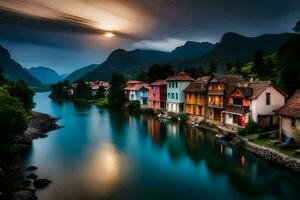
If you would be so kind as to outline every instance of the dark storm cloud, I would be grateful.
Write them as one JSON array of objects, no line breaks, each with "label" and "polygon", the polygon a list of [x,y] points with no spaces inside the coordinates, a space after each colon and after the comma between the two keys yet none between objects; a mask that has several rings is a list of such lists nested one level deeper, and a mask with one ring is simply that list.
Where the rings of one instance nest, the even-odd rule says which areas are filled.
[{"label": "dark storm cloud", "polygon": [[[100,63],[114,48],[152,48],[164,50],[170,50],[188,40],[218,42],[225,32],[235,32],[249,36],[254,36],[265,33],[272,33],[291,32],[294,25],[300,14],[300,0],[253,0],[249,1],[243,0],[108,0],[17,0],[0,0],[0,45],[5,43],[15,57],[27,66],[37,64],[49,65],[64,72],[68,71],[72,68],[87,65],[91,63]],[[109,29],[118,36],[111,39],[100,36]],[[72,57],[72,64],[63,61],[67,57]],[[30,54],[23,54],[30,48]],[[56,56],[47,56],[51,54]],[[76,66],[76,58],[78,61]]]},{"label": "dark storm cloud", "polygon": [[253,0],[249,1],[241,0],[201,0],[169,1],[160,0],[144,1],[140,1],[126,0],[127,4],[134,4],[145,12],[156,18],[158,22],[155,32],[156,37],[158,36],[186,38],[186,39],[193,38],[210,38],[217,41],[224,32],[233,31],[249,35],[255,35],[270,32],[278,32],[291,31],[291,28],[298,16],[300,16],[300,1],[294,0],[288,0],[284,1],[280,0],[265,1],[261,0]]},{"label": "dark storm cloud", "polygon": [[[87,19],[72,15],[49,8],[48,9],[60,16],[64,17],[61,19],[55,19],[39,17],[28,15],[4,8],[0,6],[0,38],[21,42],[25,42],[34,44],[41,45],[64,48],[69,48],[78,47],[82,46],[84,41],[82,41],[75,36],[82,34],[86,35],[88,34],[93,35],[97,35],[105,33],[107,31],[92,27],[92,26],[85,25],[91,22]],[[116,31],[114,33],[124,38],[135,40],[132,36]]]}]

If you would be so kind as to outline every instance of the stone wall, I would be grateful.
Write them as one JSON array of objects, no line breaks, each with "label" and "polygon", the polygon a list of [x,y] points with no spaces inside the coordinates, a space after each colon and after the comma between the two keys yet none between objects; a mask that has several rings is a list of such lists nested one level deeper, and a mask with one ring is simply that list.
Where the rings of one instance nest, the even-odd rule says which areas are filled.
[{"label": "stone wall", "polygon": [[295,171],[300,172],[300,160],[296,158],[289,157],[279,152],[267,147],[260,146],[246,140],[247,139],[242,139],[242,140],[244,143],[244,148],[266,159],[278,164],[289,168],[294,170]]},{"label": "stone wall", "polygon": [[296,119],[296,127],[292,127],[292,125],[291,118],[287,117],[282,117],[282,129],[283,133],[289,137],[292,137],[295,142],[299,145],[300,145],[300,119]]}]

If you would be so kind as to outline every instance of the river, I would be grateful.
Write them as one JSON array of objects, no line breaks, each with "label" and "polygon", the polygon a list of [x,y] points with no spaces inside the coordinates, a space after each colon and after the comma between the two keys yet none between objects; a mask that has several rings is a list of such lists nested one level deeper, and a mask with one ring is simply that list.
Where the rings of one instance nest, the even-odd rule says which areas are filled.
[{"label": "river", "polygon": [[213,135],[187,125],[181,125],[177,123],[149,118],[142,116],[131,116],[122,112],[110,111],[86,104],[69,102],[57,102],[48,98],[48,93],[37,93],[34,98],[36,105],[35,111],[43,112],[53,116],[62,118],[59,122],[64,128],[50,132],[48,138],[35,140],[29,153],[23,157],[22,163],[24,167],[31,165],[38,166],[37,174],[42,178],[48,178],[54,182],[48,187],[37,192],[38,197],[43,200],[116,199],[230,199],[297,199],[300,195],[300,176],[290,170],[277,166],[243,150],[233,149],[216,141]]}]

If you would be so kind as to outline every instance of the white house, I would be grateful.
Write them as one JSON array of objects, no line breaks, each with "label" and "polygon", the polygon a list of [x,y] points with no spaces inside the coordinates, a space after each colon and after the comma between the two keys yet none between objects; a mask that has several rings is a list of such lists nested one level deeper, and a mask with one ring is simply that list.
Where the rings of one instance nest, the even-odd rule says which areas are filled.
[{"label": "white house", "polygon": [[178,113],[186,111],[185,110],[185,97],[184,90],[194,79],[186,73],[184,72],[180,72],[174,76],[167,79],[167,111],[170,112]]},{"label": "white house", "polygon": [[235,87],[229,95],[227,104],[223,112],[224,116],[224,124],[239,127],[244,127],[251,120],[258,123],[263,127],[278,125],[278,117],[275,112],[277,110],[282,107],[285,103],[286,94],[276,87],[269,81],[264,81],[262,82],[254,82],[239,84]]},{"label": "white house", "polygon": [[278,123],[278,117],[275,112],[277,110],[283,106],[285,105],[285,100],[288,96],[282,91],[271,83],[271,81],[263,81],[265,82],[260,82],[254,83],[256,82],[249,83],[249,87],[253,89],[253,94],[250,98],[250,102],[251,118],[253,121],[258,123],[262,126],[268,126],[277,125]]}]

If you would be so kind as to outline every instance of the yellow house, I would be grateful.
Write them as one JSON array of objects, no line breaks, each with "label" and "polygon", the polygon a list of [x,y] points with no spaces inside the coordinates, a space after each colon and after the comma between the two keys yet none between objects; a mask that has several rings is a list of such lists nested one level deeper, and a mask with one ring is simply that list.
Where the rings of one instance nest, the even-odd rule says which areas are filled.
[{"label": "yellow house", "polygon": [[199,119],[203,119],[205,115],[206,95],[206,87],[208,82],[210,78],[209,76],[205,76],[205,77],[198,78],[195,82],[190,83],[190,85],[184,90],[185,94],[186,113],[191,116],[189,117],[198,117]]}]

